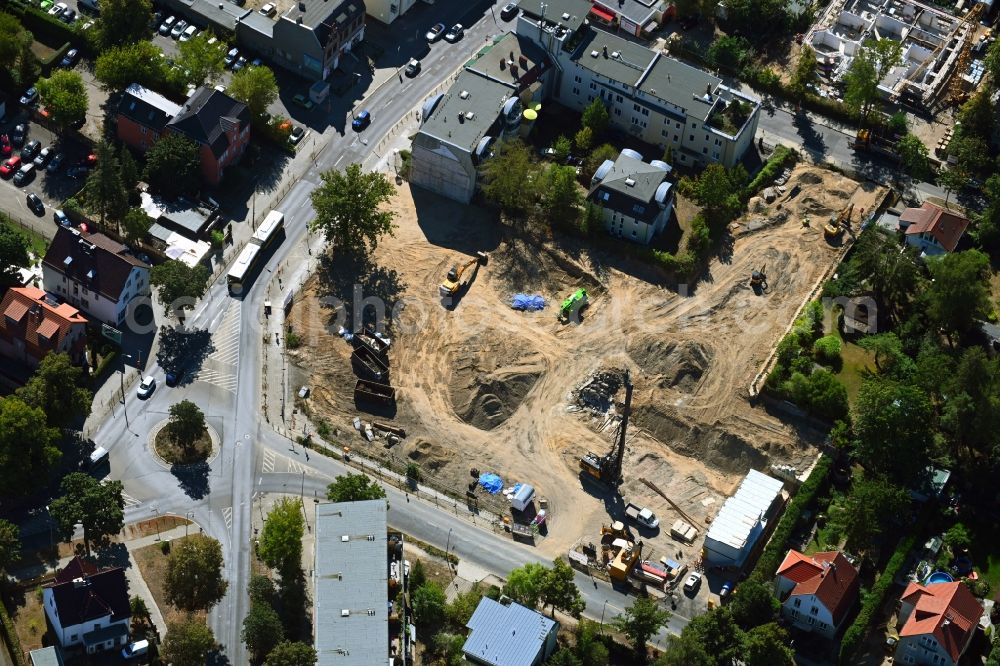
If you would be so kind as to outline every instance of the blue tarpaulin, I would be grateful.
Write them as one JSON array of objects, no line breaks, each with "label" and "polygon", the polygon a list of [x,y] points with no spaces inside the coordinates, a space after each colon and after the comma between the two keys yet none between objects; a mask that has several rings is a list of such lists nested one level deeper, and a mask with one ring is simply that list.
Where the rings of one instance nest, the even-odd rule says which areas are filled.
[{"label": "blue tarpaulin", "polygon": [[481,474],[479,478],[479,483],[488,493],[493,494],[499,493],[503,486],[502,480],[498,475],[490,473]]},{"label": "blue tarpaulin", "polygon": [[528,311],[537,311],[541,310],[545,307],[546,303],[545,299],[539,295],[515,294],[512,300],[512,308],[517,310]]}]

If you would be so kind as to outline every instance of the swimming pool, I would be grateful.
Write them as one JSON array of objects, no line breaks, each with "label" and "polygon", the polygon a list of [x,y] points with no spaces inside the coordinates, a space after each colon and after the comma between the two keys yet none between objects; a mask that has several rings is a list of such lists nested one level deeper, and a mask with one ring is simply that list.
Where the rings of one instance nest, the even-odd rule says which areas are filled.
[{"label": "swimming pool", "polygon": [[926,585],[941,583],[946,583],[953,582],[954,578],[950,573],[943,571],[936,571],[927,578],[925,582]]}]

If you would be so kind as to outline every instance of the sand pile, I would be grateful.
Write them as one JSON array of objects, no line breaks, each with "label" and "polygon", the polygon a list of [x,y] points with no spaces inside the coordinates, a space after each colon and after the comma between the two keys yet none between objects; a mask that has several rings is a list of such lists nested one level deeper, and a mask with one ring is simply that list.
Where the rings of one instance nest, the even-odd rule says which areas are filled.
[{"label": "sand pile", "polygon": [[502,289],[510,293],[522,292],[547,294],[552,298],[562,298],[578,288],[585,288],[592,296],[602,291],[602,286],[590,270],[565,254],[554,252],[518,237],[513,237],[503,242],[499,248],[491,254],[491,274],[497,276],[502,285]]},{"label": "sand pile", "polygon": [[659,378],[653,381],[661,388],[673,388],[689,393],[694,391],[712,364],[713,352],[700,343],[690,340],[686,340],[678,342],[665,340],[652,335],[639,338],[632,338],[627,345],[626,351],[646,375]]},{"label": "sand pile", "polygon": [[456,453],[447,447],[418,438],[411,443],[407,443],[406,448],[408,458],[421,465],[421,467],[431,472],[435,472],[450,462],[455,457]]},{"label": "sand pile", "polygon": [[813,185],[823,183],[823,175],[813,170],[805,170],[799,176],[798,183],[804,185]]}]

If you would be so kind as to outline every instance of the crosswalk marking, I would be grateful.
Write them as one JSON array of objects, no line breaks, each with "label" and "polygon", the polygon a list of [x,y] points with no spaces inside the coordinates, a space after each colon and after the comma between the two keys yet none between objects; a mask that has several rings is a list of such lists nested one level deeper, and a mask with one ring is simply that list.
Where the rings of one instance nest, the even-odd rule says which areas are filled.
[{"label": "crosswalk marking", "polygon": [[231,529],[232,523],[233,507],[227,507],[222,509],[223,516],[227,530]]},{"label": "crosswalk marking", "polygon": [[127,493],[123,492],[122,495],[125,504],[125,508],[133,508],[142,504],[142,501],[133,497]]},{"label": "crosswalk marking", "polygon": [[196,376],[197,380],[206,382],[235,393],[237,388],[237,371],[240,354],[240,336],[242,301],[230,301],[218,327],[212,334],[212,341],[213,351],[208,356]]},{"label": "crosswalk marking", "polygon": [[301,474],[307,470],[306,466],[300,462],[288,458],[288,473],[297,474]]},{"label": "crosswalk marking", "polygon": [[262,465],[262,473],[270,473],[274,470],[275,457],[275,453],[269,450],[265,450]]}]

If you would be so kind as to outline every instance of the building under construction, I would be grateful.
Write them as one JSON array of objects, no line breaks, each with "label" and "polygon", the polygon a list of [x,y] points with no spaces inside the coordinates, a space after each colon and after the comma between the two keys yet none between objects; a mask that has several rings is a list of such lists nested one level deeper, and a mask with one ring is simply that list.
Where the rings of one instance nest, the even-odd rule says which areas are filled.
[{"label": "building under construction", "polygon": [[879,84],[879,90],[886,99],[926,107],[941,101],[946,93],[955,94],[951,83],[954,73],[957,84],[965,80],[969,66],[970,52],[978,25],[976,21],[983,5],[977,4],[965,17],[957,17],[932,6],[909,0],[835,0],[823,13],[803,41],[815,50],[821,74],[832,83],[839,82],[866,41],[887,38],[902,42],[902,62],[891,70]]}]

